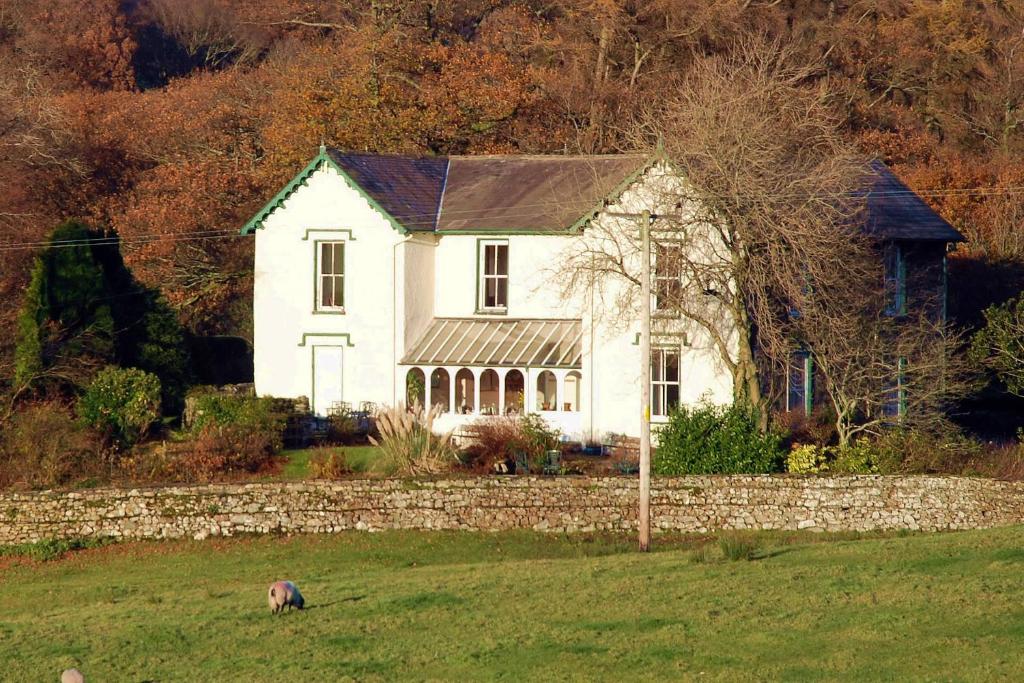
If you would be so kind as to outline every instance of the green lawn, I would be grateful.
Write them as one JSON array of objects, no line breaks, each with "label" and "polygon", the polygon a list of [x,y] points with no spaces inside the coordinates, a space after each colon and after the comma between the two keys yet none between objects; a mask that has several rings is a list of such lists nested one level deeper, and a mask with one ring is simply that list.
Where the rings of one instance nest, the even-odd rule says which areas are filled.
[{"label": "green lawn", "polygon": [[[158,681],[483,680],[716,680],[1016,680],[1024,671],[1024,528],[992,531],[851,540],[794,535],[759,536],[763,545],[753,561],[726,562],[715,548],[709,561],[694,562],[693,541],[657,539],[658,551],[642,557],[627,538],[516,534],[386,533],[139,544],[103,547],[42,565],[0,557],[0,585],[5,586],[0,622],[2,680],[55,680],[63,666],[78,665],[92,681]],[[276,577],[297,580],[311,609],[272,618],[265,605],[265,586]]]},{"label": "green lawn", "polygon": [[353,471],[359,473],[368,472],[376,461],[380,452],[379,448],[375,446],[343,446],[326,449],[314,449],[288,450],[281,452],[288,460],[281,473],[280,478],[294,480],[309,478],[309,459],[318,452],[341,451],[345,453],[346,462]]}]

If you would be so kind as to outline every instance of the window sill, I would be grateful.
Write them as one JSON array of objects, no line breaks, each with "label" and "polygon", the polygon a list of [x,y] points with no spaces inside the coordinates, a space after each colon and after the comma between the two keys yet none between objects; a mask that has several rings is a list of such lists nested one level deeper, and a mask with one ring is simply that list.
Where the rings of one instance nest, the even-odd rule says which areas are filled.
[{"label": "window sill", "polygon": [[347,311],[343,308],[339,308],[337,309],[314,309],[312,312],[313,315],[345,315]]},{"label": "window sill", "polygon": [[474,313],[476,315],[483,315],[508,316],[508,308],[492,308],[488,309],[486,308],[484,309],[476,309]]}]

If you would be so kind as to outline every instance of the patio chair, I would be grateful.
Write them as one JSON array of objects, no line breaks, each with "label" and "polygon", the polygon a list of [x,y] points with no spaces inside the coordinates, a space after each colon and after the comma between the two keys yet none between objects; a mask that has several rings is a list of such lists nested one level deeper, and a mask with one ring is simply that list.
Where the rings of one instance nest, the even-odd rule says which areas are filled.
[{"label": "patio chair", "polygon": [[556,449],[546,451],[546,460],[543,469],[543,473],[547,475],[559,474],[561,470],[561,451]]},{"label": "patio chair", "polygon": [[529,466],[528,455],[522,451],[517,451],[515,454],[515,474],[529,474]]}]

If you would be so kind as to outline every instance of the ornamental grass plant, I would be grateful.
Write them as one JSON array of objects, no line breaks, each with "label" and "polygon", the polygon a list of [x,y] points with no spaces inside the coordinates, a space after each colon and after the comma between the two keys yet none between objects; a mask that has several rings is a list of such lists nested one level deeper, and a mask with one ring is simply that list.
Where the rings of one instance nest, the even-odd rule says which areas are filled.
[{"label": "ornamental grass plant", "polygon": [[378,437],[370,436],[370,442],[382,450],[381,465],[396,474],[408,476],[418,476],[439,474],[451,470],[458,461],[458,452],[453,442],[452,431],[439,435],[434,432],[434,422],[442,411],[442,406],[436,405],[427,410],[417,403],[407,408],[402,402],[393,407],[383,409],[377,416]]}]

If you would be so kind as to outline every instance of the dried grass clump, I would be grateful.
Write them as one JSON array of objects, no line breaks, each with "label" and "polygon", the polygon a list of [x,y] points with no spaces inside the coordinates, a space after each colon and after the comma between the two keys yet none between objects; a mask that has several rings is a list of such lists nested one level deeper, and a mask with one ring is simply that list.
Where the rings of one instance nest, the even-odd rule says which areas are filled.
[{"label": "dried grass clump", "polygon": [[382,409],[377,417],[378,438],[370,437],[370,442],[382,450],[382,463],[396,473],[409,476],[433,475],[449,471],[457,462],[457,450],[452,440],[452,431],[439,435],[433,432],[433,423],[443,410],[439,405],[425,411],[418,403],[409,408],[400,403],[394,407]]}]

